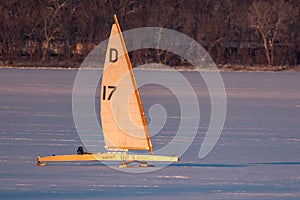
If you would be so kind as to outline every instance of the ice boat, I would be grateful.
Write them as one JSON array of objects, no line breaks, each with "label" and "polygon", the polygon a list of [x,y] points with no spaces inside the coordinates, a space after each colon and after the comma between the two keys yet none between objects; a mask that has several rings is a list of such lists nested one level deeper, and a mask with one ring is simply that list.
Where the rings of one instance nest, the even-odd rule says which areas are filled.
[{"label": "ice boat", "polygon": [[[133,72],[130,60],[117,18],[115,14],[110,35],[106,52],[100,95],[100,115],[102,126],[106,152],[100,153],[87,153],[83,152],[82,147],[78,149],[77,154],[69,155],[57,155],[42,157],[38,156],[36,166],[45,166],[47,162],[59,162],[82,161],[120,161],[119,167],[125,167],[134,162],[138,163],[142,167],[152,166],[147,162],[179,162],[178,156],[170,156],[154,155],[151,141],[139,93]],[[131,150],[138,151],[142,151],[142,153],[130,153]]]}]

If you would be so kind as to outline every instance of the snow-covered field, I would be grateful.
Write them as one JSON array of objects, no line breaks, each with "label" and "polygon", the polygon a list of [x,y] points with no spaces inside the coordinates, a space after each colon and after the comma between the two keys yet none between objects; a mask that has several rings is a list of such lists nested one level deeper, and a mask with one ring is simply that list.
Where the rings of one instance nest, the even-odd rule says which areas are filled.
[{"label": "snow-covered field", "polygon": [[[99,162],[81,163],[66,163],[50,164],[45,167],[37,167],[33,165],[38,154],[44,155],[59,154],[71,154],[76,152],[78,146],[82,145],[75,128],[72,113],[72,89],[77,70],[17,69],[0,69],[0,199],[133,199],[300,199],[300,73],[240,72],[222,72],[227,96],[227,114],[224,128],[221,137],[212,152],[204,159],[198,159],[198,153],[210,119],[210,97],[204,83],[195,72],[181,72],[192,84],[198,97],[201,114],[201,120],[197,135],[191,146],[181,158],[179,163],[154,172],[137,174],[122,172],[104,165]],[[165,125],[159,134],[152,137],[153,147],[157,149],[167,144],[175,134],[180,120],[180,113],[176,96],[164,88],[154,84],[141,87],[140,91],[146,115],[150,106],[154,104],[163,104],[168,114]],[[135,73],[138,82],[146,76],[155,76],[159,73],[164,73],[167,79],[173,80],[169,72],[138,70]]]}]

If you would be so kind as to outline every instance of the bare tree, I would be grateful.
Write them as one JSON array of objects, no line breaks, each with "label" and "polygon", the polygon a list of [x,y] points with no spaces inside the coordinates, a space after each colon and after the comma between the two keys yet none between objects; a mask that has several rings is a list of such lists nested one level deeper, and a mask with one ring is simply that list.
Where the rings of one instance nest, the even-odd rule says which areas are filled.
[{"label": "bare tree", "polygon": [[19,24],[21,19],[20,14],[18,7],[20,7],[21,2],[14,0],[10,1],[3,1],[0,6],[0,57],[2,57],[2,60],[3,64],[7,64],[8,61],[10,65],[11,64],[13,63],[18,52],[18,41],[20,41],[20,36],[18,33],[20,32],[20,28]]},{"label": "bare tree", "polygon": [[259,31],[263,41],[263,45],[265,50],[265,54],[267,61],[267,65],[274,65],[274,57],[275,41],[279,39],[280,34],[286,32],[290,24],[295,22],[298,14],[298,9],[292,6],[289,2],[282,0],[276,0],[274,1],[255,1],[251,4],[250,9],[251,7],[249,18],[251,27]]},{"label": "bare tree", "polygon": [[41,13],[43,26],[42,27],[42,31],[44,38],[44,43],[42,49],[43,49],[42,58],[42,62],[46,61],[47,56],[47,52],[49,48],[50,42],[57,38],[58,37],[62,34],[64,27],[65,29],[63,21],[67,19],[62,17],[62,10],[66,5],[68,1],[68,0],[64,1],[61,3],[57,0],[52,0],[46,7],[42,8]]}]

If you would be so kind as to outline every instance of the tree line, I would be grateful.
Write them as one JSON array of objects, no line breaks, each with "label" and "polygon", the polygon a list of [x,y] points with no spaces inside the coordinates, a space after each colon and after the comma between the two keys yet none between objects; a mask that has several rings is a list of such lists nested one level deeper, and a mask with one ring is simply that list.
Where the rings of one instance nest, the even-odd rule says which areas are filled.
[{"label": "tree line", "polygon": [[[154,0],[150,1],[128,0],[28,0],[24,1],[14,0],[1,0],[0,5],[0,65],[29,65],[78,66],[92,49],[108,38],[113,20],[113,14],[117,14],[123,31],[140,27],[162,27],[175,30],[184,33],[198,42],[205,48],[218,65],[230,64],[245,65],[298,65],[300,61],[300,48],[299,29],[300,25],[299,14],[299,0],[181,0]],[[188,64],[182,59],[177,59],[178,56],[166,51],[149,49],[130,53],[134,65],[153,61],[175,66]]]}]

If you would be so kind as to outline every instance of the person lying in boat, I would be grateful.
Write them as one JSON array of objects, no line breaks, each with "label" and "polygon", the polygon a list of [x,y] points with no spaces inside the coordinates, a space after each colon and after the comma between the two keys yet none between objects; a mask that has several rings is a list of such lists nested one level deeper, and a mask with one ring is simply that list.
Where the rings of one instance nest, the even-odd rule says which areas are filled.
[{"label": "person lying in boat", "polygon": [[88,152],[84,152],[83,149],[82,145],[81,147],[80,145],[77,150],[77,153],[78,155],[89,154]]}]

